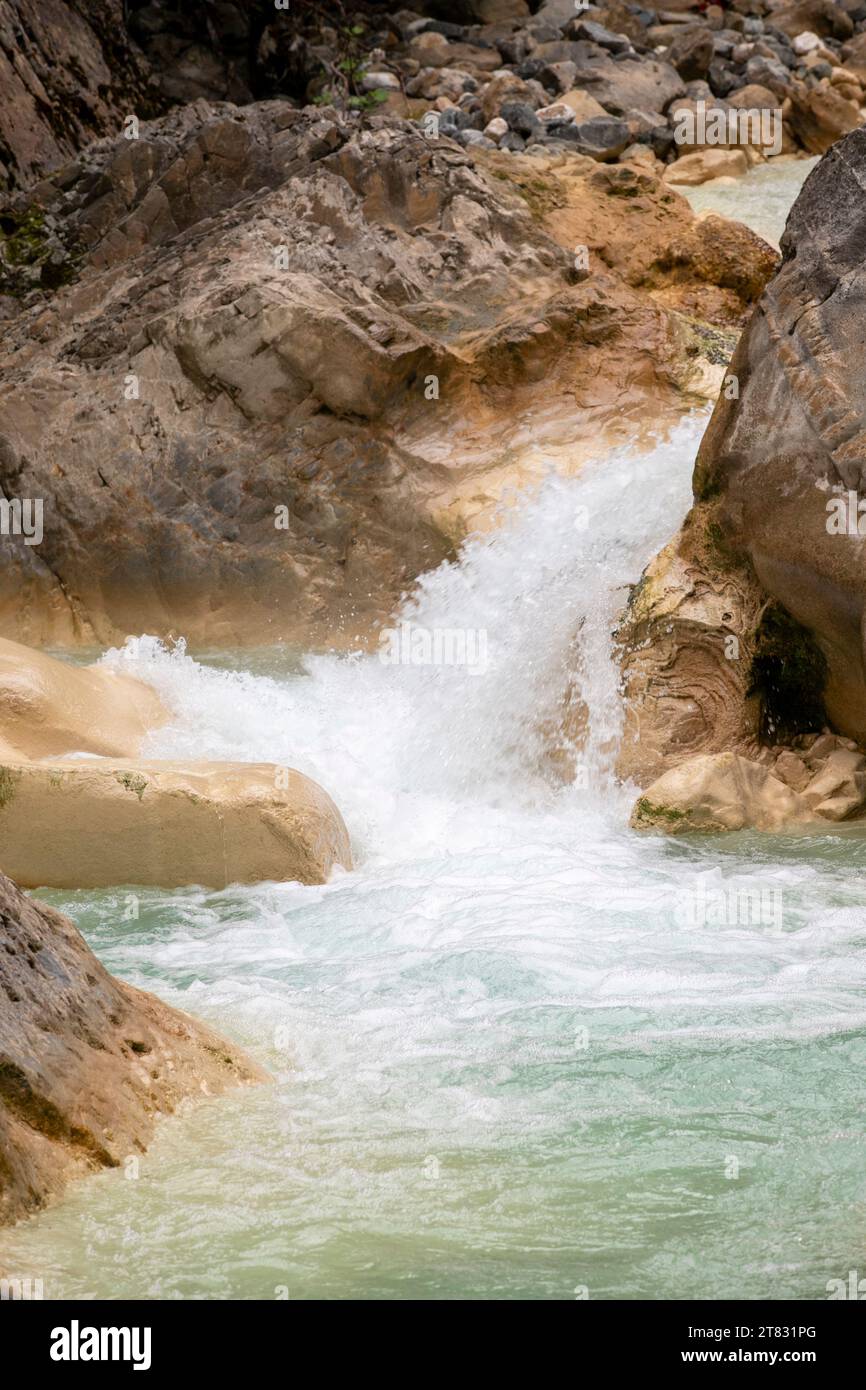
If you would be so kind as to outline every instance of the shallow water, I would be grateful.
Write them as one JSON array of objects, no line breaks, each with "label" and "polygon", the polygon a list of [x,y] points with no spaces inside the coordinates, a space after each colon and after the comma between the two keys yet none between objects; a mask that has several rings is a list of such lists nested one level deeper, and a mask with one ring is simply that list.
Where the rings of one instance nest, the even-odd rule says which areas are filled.
[{"label": "shallow water", "polygon": [[679,188],[696,212],[710,210],[744,222],[771,244],[778,248],[789,210],[797,191],[818,160],[817,156],[806,159],[783,157],[755,167],[744,176],[735,180],[714,180],[693,188]]},{"label": "shallow water", "polygon": [[[373,657],[304,657],[278,650],[193,658],[140,638],[106,659],[154,682],[173,712],[172,724],[151,737],[150,755],[276,761],[310,772],[336,797],[352,834],[357,869],[320,888],[266,884],[222,892],[129,890],[43,894],[74,917],[109,968],[212,1023],[247,1046],[273,1073],[273,1085],[198,1107],[162,1129],[138,1170],[108,1172],[78,1187],[56,1208],[0,1237],[7,1272],[43,1279],[46,1298],[654,1298],[819,1298],[861,1260],[866,1222],[862,1072],[866,1057],[866,838],[840,827],[819,838],[740,836],[667,840],[627,830],[631,791],[616,785],[609,768],[621,715],[608,632],[627,589],[687,509],[692,461],[707,416],[698,415],[640,458],[622,450],[567,481],[553,476],[494,533],[466,547],[460,562],[427,576],[404,616],[423,628],[485,635],[484,658],[473,667],[393,666]],[[570,678],[590,709],[589,743],[574,785],[560,786],[546,773],[544,721],[554,716]]]},{"label": "shallow water", "polygon": [[[273,1071],[274,1086],[202,1107],[163,1129],[135,1178],[110,1172],[77,1189],[62,1205],[4,1237],[4,1262],[45,1282],[46,1296],[291,1297],[565,1298],[586,1286],[592,1298],[815,1297],[857,1262],[864,1224],[861,1067],[866,1059],[866,842],[849,831],[808,838],[667,841],[627,831],[628,792],[614,786],[604,757],[618,720],[615,677],[603,643],[624,591],[610,579],[634,578],[687,504],[689,470],[703,419],[693,419],[648,457],[608,459],[577,480],[551,479],[533,504],[422,585],[415,621],[455,628],[487,627],[487,671],[391,666],[373,658],[310,658],[301,674],[275,652],[255,655],[256,675],[225,671],[141,640],[110,659],[153,680],[175,712],[175,724],[152,737],[153,755],[261,758],[302,766],[334,793],[352,830],[358,869],[323,888],[269,885],[225,891],[54,893],[49,898],[74,916],[111,969],[207,1019],[244,1043]],[[540,774],[538,724],[560,697],[576,628],[583,647],[570,666],[593,713],[591,749],[580,785],[556,789]],[[730,892],[746,886],[765,894],[754,922]]]}]

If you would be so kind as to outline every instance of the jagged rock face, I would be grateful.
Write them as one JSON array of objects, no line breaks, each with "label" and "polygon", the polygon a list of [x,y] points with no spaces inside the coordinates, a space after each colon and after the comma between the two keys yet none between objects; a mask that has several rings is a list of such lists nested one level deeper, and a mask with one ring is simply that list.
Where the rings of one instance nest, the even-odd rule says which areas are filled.
[{"label": "jagged rock face", "polygon": [[643,783],[689,758],[728,749],[752,754],[761,742],[790,739],[826,724],[861,742],[866,738],[866,682],[863,641],[866,592],[866,521],[860,517],[866,450],[866,360],[862,351],[862,324],[866,306],[862,265],[866,251],[866,132],[856,131],[834,147],[810,175],[790,215],[782,243],[783,263],[758,302],[729,367],[739,392],[722,391],[699,452],[694,473],[695,505],[676,540],[652,562],[633,597],[620,630],[628,716],[621,769]]},{"label": "jagged rock face", "polygon": [[74,6],[61,0],[0,0],[0,188],[25,186],[78,151],[86,142],[117,129],[125,114],[135,111],[141,116],[154,115],[157,109],[146,62],[126,34],[123,0],[79,0]]},{"label": "jagged rock face", "polygon": [[235,1085],[267,1079],[257,1065],[205,1027],[143,992],[110,977],[69,920],[47,906],[25,897],[10,879],[0,877],[0,1226],[42,1208],[73,1179],[106,1167],[115,1167],[145,1151],[158,1116],[172,1113],[184,1099],[217,1094]]},{"label": "jagged rock face", "polygon": [[[773,261],[757,238],[736,228],[734,254],[755,273],[718,280],[687,204],[652,175],[573,156],[550,161],[466,152],[394,119],[359,120],[270,102],[239,108],[196,103],[141,128],[139,139],[102,141],[6,208],[51,247],[49,287],[39,251],[5,303],[0,402],[0,486],[7,497],[44,499],[44,537],[38,546],[9,535],[0,550],[0,632],[26,642],[112,641],[142,629],[209,642],[347,644],[369,640],[416,576],[448,557],[478,512],[546,467],[545,446],[593,451],[604,428],[645,419],[647,399],[677,410],[693,367],[689,325],[667,312],[679,301],[690,315],[734,323]],[[673,266],[660,249],[678,238],[684,248]],[[591,250],[589,271],[575,262],[579,241]]]},{"label": "jagged rock face", "polygon": [[[749,562],[761,585],[816,637],[828,665],[824,702],[833,723],[841,731],[857,738],[866,737],[866,679],[863,661],[863,621],[866,592],[866,538],[858,532],[857,502],[866,484],[866,358],[862,350],[862,327],[866,306],[863,264],[866,253],[866,132],[856,131],[833,148],[810,175],[789,217],[782,245],[783,265],[766,290],[742,338],[730,369],[740,378],[740,400],[720,399],[700,451],[695,470],[695,495],[711,503],[713,518],[731,551]],[[833,520],[844,505],[847,520]]]}]

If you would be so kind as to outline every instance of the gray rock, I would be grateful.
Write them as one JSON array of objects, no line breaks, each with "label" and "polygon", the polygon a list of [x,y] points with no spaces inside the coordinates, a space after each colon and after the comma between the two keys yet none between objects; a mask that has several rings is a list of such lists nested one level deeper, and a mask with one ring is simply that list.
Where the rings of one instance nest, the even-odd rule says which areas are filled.
[{"label": "gray rock", "polygon": [[566,34],[569,39],[582,40],[593,43],[613,53],[628,52],[632,46],[630,41],[625,35],[612,32],[604,26],[591,20],[577,18],[566,28]]},{"label": "gray rock", "polygon": [[543,132],[542,124],[538,119],[534,109],[527,102],[513,102],[505,101],[500,109],[500,114],[506,121],[510,129],[525,139]]}]

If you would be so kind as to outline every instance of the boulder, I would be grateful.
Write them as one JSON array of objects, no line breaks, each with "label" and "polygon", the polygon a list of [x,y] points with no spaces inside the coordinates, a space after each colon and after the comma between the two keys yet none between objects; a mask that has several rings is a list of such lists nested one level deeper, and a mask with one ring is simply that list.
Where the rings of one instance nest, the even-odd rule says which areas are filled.
[{"label": "boulder", "polygon": [[841,56],[844,67],[861,80],[866,81],[866,29],[843,45],[841,52]]},{"label": "boulder", "polygon": [[843,820],[861,807],[866,799],[866,760],[861,753],[844,749],[836,749],[830,753],[823,765],[802,791],[803,798],[812,810],[818,815],[834,821]]},{"label": "boulder", "polygon": [[265,1073],[237,1047],[188,1016],[108,974],[68,918],[25,895],[0,872],[0,1141],[0,1225],[12,1223],[48,1205],[74,1178],[136,1160],[150,1143],[157,1120],[175,1111],[182,1102],[217,1095],[233,1086],[267,1080]]},{"label": "boulder", "polygon": [[575,17],[567,27],[566,32],[569,39],[582,40],[595,44],[612,53],[624,53],[631,50],[631,44],[627,36],[622,33],[615,33],[601,24],[592,20]]},{"label": "boulder", "polygon": [[674,67],[682,79],[687,82],[703,78],[707,75],[714,55],[714,42],[712,34],[704,27],[687,27],[676,34],[664,55],[667,62]]},{"label": "boulder", "polygon": [[728,105],[743,110],[777,110],[780,104],[779,97],[767,87],[757,83],[750,83],[745,86],[732,91],[726,98]]},{"label": "boulder", "polygon": [[575,85],[588,92],[611,114],[619,116],[629,109],[635,107],[665,112],[672,101],[685,94],[684,84],[676,70],[668,63],[657,59],[641,58],[626,58],[615,60],[608,55],[590,53],[577,63],[577,76]]},{"label": "boulder", "polygon": [[738,177],[748,172],[749,162],[744,150],[740,148],[719,148],[707,147],[682,156],[666,168],[664,176],[665,183],[694,186],[722,177]]},{"label": "boulder", "polygon": [[848,100],[831,86],[809,88],[798,82],[791,90],[790,99],[791,104],[787,120],[793,132],[802,145],[812,153],[823,154],[843,136],[857,129],[861,123],[860,111],[857,104]]},{"label": "boulder", "polygon": [[[532,160],[531,178],[486,143],[483,111],[441,112],[440,131],[374,114],[356,115],[274,101],[239,107],[198,102],[140,127],[139,139],[109,138],[27,194],[7,201],[3,217],[23,230],[47,223],[75,261],[73,279],[54,290],[41,284],[41,237],[36,235],[31,264],[14,268],[17,308],[0,337],[0,488],[7,497],[44,498],[44,536],[37,546],[10,535],[0,548],[0,634],[41,644],[115,645],[131,632],[178,633],[207,645],[297,642],[305,647],[375,645],[378,630],[419,574],[452,556],[469,523],[472,496],[496,497],[514,451],[504,446],[546,381],[550,430],[566,429],[576,445],[622,428],[623,413],[676,403],[695,366],[677,326],[649,293],[617,273],[578,277],[573,240],[552,233],[549,219],[579,188],[590,212],[589,172],[572,149],[570,170]],[[653,228],[693,216],[661,183],[647,182],[633,214],[613,192],[602,197],[608,245],[631,239],[636,219]],[[475,128],[480,148],[463,152],[447,133],[450,122]],[[592,403],[575,412],[574,380],[592,380]],[[527,460],[544,451],[524,434]],[[542,100],[526,103],[530,130]]]},{"label": "boulder", "polygon": [[631,134],[628,123],[606,115],[577,123],[572,120],[564,124],[552,123],[549,127],[552,138],[566,139],[582,154],[602,162],[615,160],[625,149],[631,141]]},{"label": "boulder", "polygon": [[[863,247],[866,242],[866,131],[858,129],[834,144],[806,180],[787,220],[780,268],[763,292],[727,370],[737,389],[721,394],[699,450],[693,480],[695,504],[677,540],[650,566],[622,628],[629,725],[643,737],[642,780],[688,755],[717,750],[720,723],[724,748],[744,747],[757,736],[788,743],[826,724],[862,745],[866,735],[866,357],[859,349],[866,306]],[[701,595],[702,626],[690,620],[688,593]],[[674,707],[691,715],[676,727],[670,711]],[[663,592],[661,574],[671,576]]]},{"label": "boulder", "polygon": [[564,104],[572,111],[574,118],[577,122],[589,121],[598,117],[606,117],[607,113],[602,105],[592,96],[587,92],[577,89],[572,89],[564,93],[558,99],[558,104]]},{"label": "boulder", "polygon": [[810,809],[802,798],[761,764],[731,752],[694,757],[668,771],[647,787],[635,803],[630,822],[633,828],[673,833],[733,831],[747,829],[775,831],[807,822],[810,818]]},{"label": "boulder", "polygon": [[168,716],[155,692],[141,682],[107,667],[77,667],[0,637],[0,757],[21,760],[51,758],[79,752],[107,756],[135,756],[146,733],[164,723]]},{"label": "boulder", "polygon": [[851,38],[854,28],[851,18],[842,7],[829,0],[799,0],[796,4],[773,10],[770,24],[792,39],[807,31],[821,38],[829,37],[844,41]]},{"label": "boulder", "polygon": [[314,782],[295,770],[263,764],[102,760],[5,763],[0,767],[0,851],[5,869],[24,887],[96,888],[128,883],[172,888],[193,883],[216,889],[235,883],[270,881],[326,882],[335,865],[352,868],[347,828],[329,796]]}]

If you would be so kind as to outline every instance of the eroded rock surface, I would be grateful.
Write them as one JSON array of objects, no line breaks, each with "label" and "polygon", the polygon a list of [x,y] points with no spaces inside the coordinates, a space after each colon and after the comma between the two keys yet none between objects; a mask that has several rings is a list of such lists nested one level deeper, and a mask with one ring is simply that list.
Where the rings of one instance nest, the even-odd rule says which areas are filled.
[{"label": "eroded rock surface", "polygon": [[195,883],[218,890],[231,884],[267,881],[325,883],[335,865],[352,868],[348,833],[333,800],[315,782],[295,770],[267,764],[98,760],[5,764],[0,767],[0,856],[12,876],[24,887],[96,888],[122,884],[174,887]]},{"label": "eroded rock surface", "polygon": [[146,733],[167,721],[167,713],[155,692],[141,681],[105,667],[78,667],[0,637],[0,757],[14,761],[50,758],[76,753],[123,757],[136,754]]},{"label": "eroded rock surface", "polygon": [[7,206],[36,248],[14,271],[3,334],[0,399],[0,488],[7,497],[44,499],[44,539],[6,536],[0,554],[0,632],[26,642],[113,642],[142,629],[217,644],[288,640],[344,645],[368,640],[418,574],[438,564],[505,492],[543,474],[551,454],[580,462],[606,431],[633,432],[648,410],[677,412],[711,356],[722,368],[728,348],[702,336],[700,321],[735,327],[776,260],[748,230],[728,223],[726,268],[717,268],[687,203],[641,167],[602,165],[576,154],[539,159],[461,148],[390,117],[357,118],[270,102],[239,108],[198,102],[141,128],[139,140],[105,140]]},{"label": "eroded rock surface", "polygon": [[266,1080],[264,1072],[239,1049],[191,1018],[107,974],[71,921],[47,906],[25,897],[12,881],[0,873],[0,1226],[43,1208],[74,1179],[141,1155],[149,1143],[158,1117],[173,1113],[184,1100],[216,1095],[235,1085]]},{"label": "eroded rock surface", "polygon": [[838,820],[859,812],[863,800],[860,746],[866,739],[866,676],[864,672],[864,616],[866,612],[866,525],[860,517],[866,432],[866,362],[859,346],[864,309],[863,257],[866,250],[866,133],[858,130],[833,147],[807,180],[788,220],[782,244],[783,262],[752,314],[729,369],[740,385],[737,397],[722,393],[701,446],[694,474],[695,505],[677,539],[653,562],[636,591],[621,629],[630,734],[623,751],[623,769],[644,782],[694,755],[732,750],[752,756],[763,744],[793,743],[827,724],[850,740],[810,787],[793,758],[791,781],[819,814]]}]

